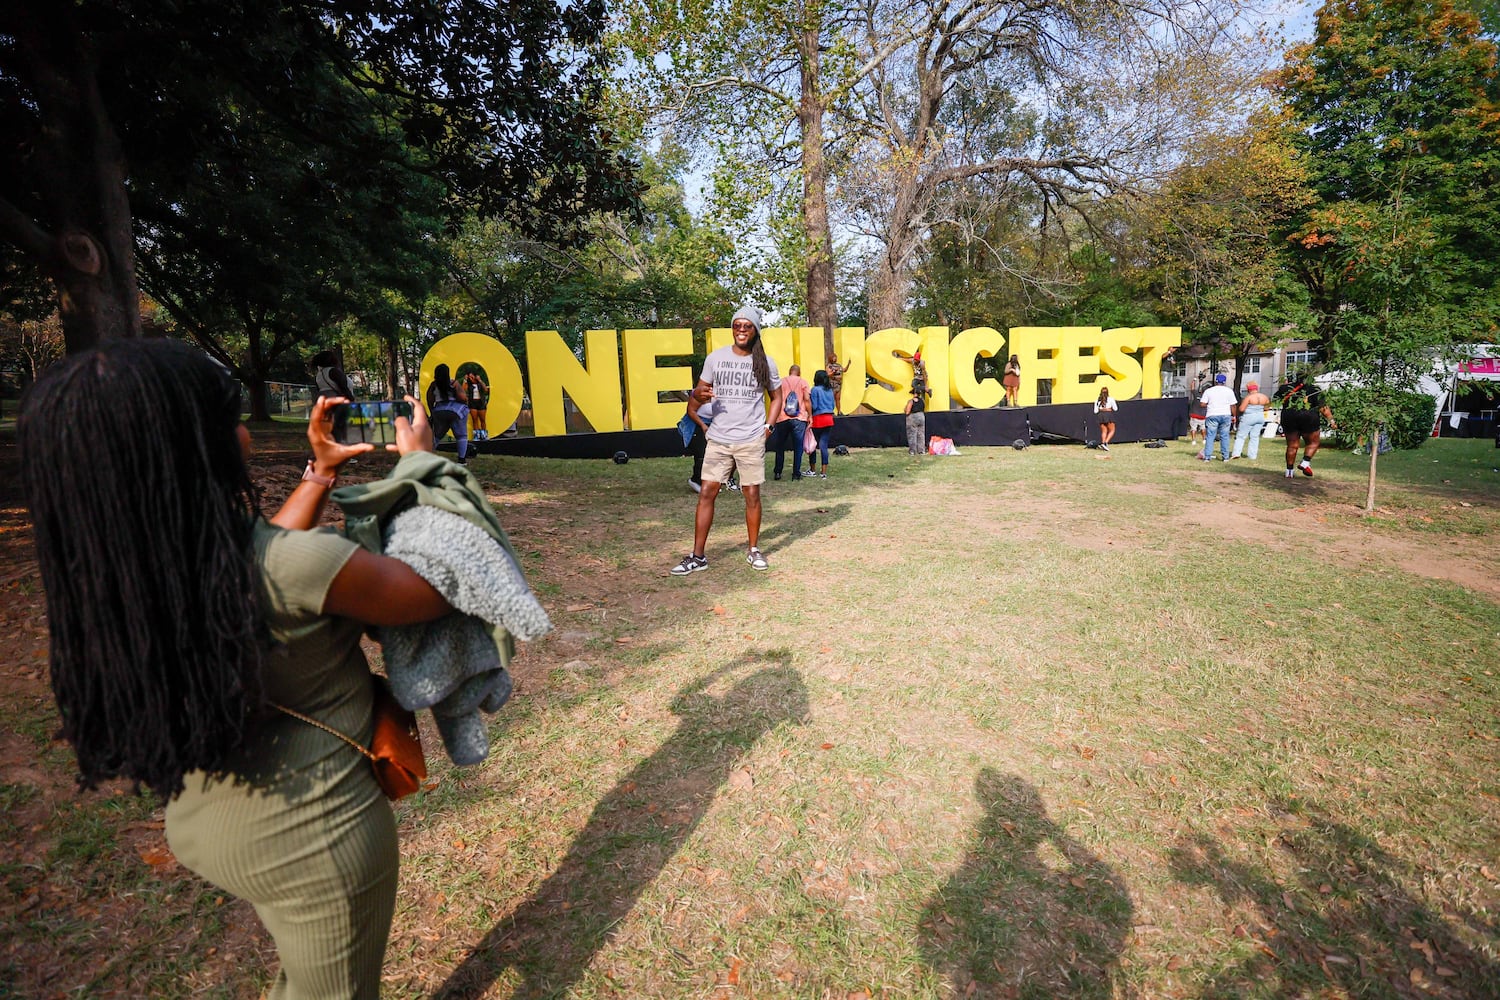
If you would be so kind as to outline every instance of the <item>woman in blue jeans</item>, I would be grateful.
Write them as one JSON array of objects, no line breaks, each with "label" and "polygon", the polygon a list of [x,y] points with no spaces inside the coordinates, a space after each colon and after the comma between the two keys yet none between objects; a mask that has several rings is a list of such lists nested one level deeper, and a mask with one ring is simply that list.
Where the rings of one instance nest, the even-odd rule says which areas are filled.
[{"label": "woman in blue jeans", "polygon": [[460,390],[453,385],[449,365],[441,364],[435,368],[433,382],[429,385],[426,400],[434,442],[441,441],[450,430],[455,436],[459,464],[466,464],[468,449],[468,425],[469,407],[464,403]]},{"label": "woman in blue jeans", "polygon": [[[821,470],[815,474],[820,478],[826,479],[829,462],[829,440],[833,426],[836,406],[835,394],[830,384],[830,379],[826,370],[818,370],[815,374],[813,387],[810,391],[811,407],[811,425],[821,459]],[[812,456],[809,456],[809,474],[813,474],[812,469]]]}]

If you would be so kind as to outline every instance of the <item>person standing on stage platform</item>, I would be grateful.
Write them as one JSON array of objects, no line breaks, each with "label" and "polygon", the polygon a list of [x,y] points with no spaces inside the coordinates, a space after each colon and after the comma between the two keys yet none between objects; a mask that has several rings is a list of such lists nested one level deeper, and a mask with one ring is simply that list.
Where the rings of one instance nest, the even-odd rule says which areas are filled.
[{"label": "person standing on stage platform", "polygon": [[1115,416],[1118,410],[1118,401],[1111,397],[1107,386],[1103,386],[1094,405],[1094,412],[1098,417],[1100,429],[1100,449],[1106,452],[1110,451],[1108,446],[1115,434]]},{"label": "person standing on stage platform", "polygon": [[1002,382],[1005,392],[1005,405],[1011,407],[1017,406],[1020,368],[1018,355],[1012,354],[1004,368]]}]

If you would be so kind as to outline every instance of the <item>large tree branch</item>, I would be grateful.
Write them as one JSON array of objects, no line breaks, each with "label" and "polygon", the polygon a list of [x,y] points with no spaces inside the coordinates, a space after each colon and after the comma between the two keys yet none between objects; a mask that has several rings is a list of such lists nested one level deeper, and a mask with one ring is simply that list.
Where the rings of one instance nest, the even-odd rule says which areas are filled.
[{"label": "large tree branch", "polygon": [[688,93],[718,89],[737,89],[757,91],[769,96],[787,109],[789,113],[796,115],[797,103],[793,99],[772,87],[754,80],[732,76],[720,76],[691,84],[686,89]]},{"label": "large tree branch", "polygon": [[0,237],[22,249],[33,261],[44,269],[51,265],[57,258],[58,254],[56,239],[10,201],[0,197]]}]

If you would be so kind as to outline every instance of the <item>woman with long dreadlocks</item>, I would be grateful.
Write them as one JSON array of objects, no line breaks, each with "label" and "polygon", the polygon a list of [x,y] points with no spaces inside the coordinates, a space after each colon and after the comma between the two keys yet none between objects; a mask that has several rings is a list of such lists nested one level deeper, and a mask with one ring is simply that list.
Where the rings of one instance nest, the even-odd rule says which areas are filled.
[{"label": "woman with long dreadlocks", "polygon": [[[765,478],[765,442],[782,411],[779,376],[774,362],[766,354],[761,341],[762,313],[756,306],[746,306],[737,311],[731,322],[732,344],[709,353],[687,408],[690,415],[711,399],[717,401],[714,421],[708,426],[701,489],[696,509],[693,550],[669,571],[678,577],[707,569],[706,542],[713,521],[715,501],[721,487],[737,469],[745,503],[748,541],[747,563],[756,570],[768,570],[769,563],[757,546],[762,514],[761,486]],[[769,417],[766,408],[766,396],[772,399]]]},{"label": "woman with long dreadlocks", "polygon": [[[359,643],[364,626],[430,621],[452,610],[439,594],[403,562],[370,553],[334,532],[314,529],[340,464],[372,445],[341,446],[332,438],[332,398],[314,403],[308,434],[313,456],[297,488],[270,521],[262,517],[246,464],[250,434],[240,422],[239,385],[200,351],[172,340],[115,341],[59,362],[35,384],[22,407],[17,434],[47,603],[51,645],[51,680],[65,736],[76,752],[82,787],[119,776],[147,786],[167,801],[166,832],[177,859],[209,881],[251,902],[275,940],[282,964],[270,997],[376,998],[396,892],[398,850],[393,816],[366,760],[336,738],[270,708],[288,706],[369,745],[373,686]],[[421,406],[411,421],[397,418],[398,451],[431,450],[431,435]],[[93,446],[96,428],[119,420],[129,430],[104,450]]]}]

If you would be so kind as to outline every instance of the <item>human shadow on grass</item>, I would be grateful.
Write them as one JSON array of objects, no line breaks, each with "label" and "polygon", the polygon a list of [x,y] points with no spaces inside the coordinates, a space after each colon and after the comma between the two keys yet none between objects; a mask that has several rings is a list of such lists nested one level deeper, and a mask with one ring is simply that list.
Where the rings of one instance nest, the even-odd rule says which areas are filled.
[{"label": "human shadow on grass", "polygon": [[[773,549],[784,548],[799,539],[814,536],[828,529],[851,513],[853,505],[848,502],[820,503],[814,508],[801,510],[766,511],[758,542],[760,548],[770,554]],[[721,503],[715,517],[715,533],[728,528],[732,522],[723,519],[726,513]],[[734,544],[742,550],[745,544],[743,512],[737,511],[739,530],[738,540]],[[711,533],[709,547],[715,547]],[[733,535],[720,538],[721,543]]]},{"label": "human shadow on grass", "polygon": [[985,810],[962,866],[928,902],[921,921],[922,949],[929,964],[949,977],[955,996],[1036,1000],[1044,998],[1109,998],[1125,995],[1117,960],[1135,912],[1125,884],[1113,870],[1051,819],[1036,789],[1023,779],[985,767],[976,778],[974,789]]},{"label": "human shadow on grass", "polygon": [[[1500,929],[1476,912],[1436,912],[1416,887],[1433,874],[1387,852],[1366,835],[1301,802],[1284,800],[1274,803],[1285,822],[1274,844],[1284,854],[1274,870],[1229,855],[1214,838],[1201,834],[1184,841],[1172,851],[1171,870],[1181,882],[1213,889],[1227,905],[1254,913],[1233,929],[1241,944],[1234,956],[1209,978],[1200,995],[1205,998],[1343,996],[1500,998],[1500,966],[1491,955],[1500,948]],[[1482,940],[1490,955],[1475,947]]]},{"label": "human shadow on grass", "polygon": [[[790,666],[791,652],[780,649],[744,655],[684,687],[673,700],[671,710],[682,718],[677,730],[655,753],[624,777],[600,802],[559,866],[523,904],[493,927],[435,992],[436,997],[462,998],[481,995],[510,969],[521,979],[512,996],[518,999],[563,996],[581,977],[597,953],[702,820],[718,791],[758,740],[781,725],[805,723],[808,713],[807,691],[800,674]],[[721,676],[754,665],[762,668],[741,678],[721,698],[707,694],[707,686]]]}]

